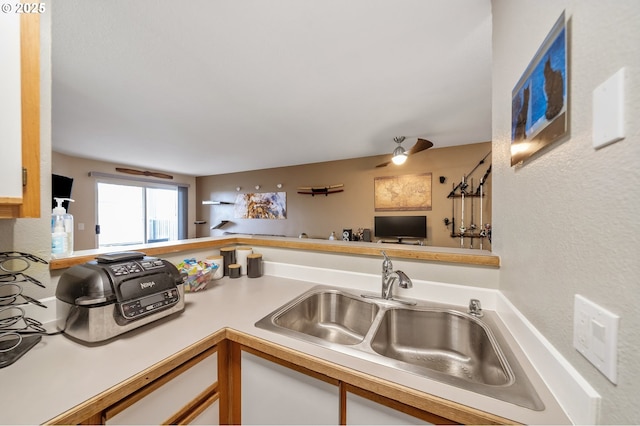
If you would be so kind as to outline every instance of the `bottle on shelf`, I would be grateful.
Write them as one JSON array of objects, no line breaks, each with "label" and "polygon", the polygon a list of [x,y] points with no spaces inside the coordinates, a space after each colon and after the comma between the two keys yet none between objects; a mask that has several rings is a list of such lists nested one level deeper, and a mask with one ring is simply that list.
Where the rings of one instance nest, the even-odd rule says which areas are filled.
[{"label": "bottle on shelf", "polygon": [[73,216],[66,211],[62,204],[63,201],[67,201],[74,202],[74,200],[67,198],[61,198],[55,197],[56,207],[52,210],[51,223],[52,236],[51,253],[53,258],[69,256],[73,253],[73,235],[74,231]]}]

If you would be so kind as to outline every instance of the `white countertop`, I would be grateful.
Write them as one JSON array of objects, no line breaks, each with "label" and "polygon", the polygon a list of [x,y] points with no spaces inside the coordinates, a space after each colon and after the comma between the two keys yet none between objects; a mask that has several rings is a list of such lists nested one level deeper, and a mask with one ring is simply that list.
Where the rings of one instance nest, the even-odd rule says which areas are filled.
[{"label": "white countertop", "polygon": [[13,365],[0,369],[0,402],[0,424],[40,424],[119,383],[190,345],[225,327],[231,328],[368,374],[523,423],[550,424],[571,423],[562,409],[538,377],[532,380],[546,407],[544,411],[538,412],[431,380],[420,376],[370,362],[309,343],[254,327],[255,322],[316,284],[311,282],[266,275],[252,280],[244,276],[238,279],[223,278],[212,282],[207,290],[186,295],[186,309],[180,315],[163,319],[125,334],[107,344],[92,346],[81,344],[61,335],[47,336]]}]

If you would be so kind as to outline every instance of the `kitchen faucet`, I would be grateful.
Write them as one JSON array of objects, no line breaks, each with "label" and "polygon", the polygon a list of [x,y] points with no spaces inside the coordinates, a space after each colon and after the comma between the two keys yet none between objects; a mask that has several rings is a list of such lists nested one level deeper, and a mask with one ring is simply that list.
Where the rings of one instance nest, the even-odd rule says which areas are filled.
[{"label": "kitchen faucet", "polygon": [[391,261],[384,251],[381,251],[384,258],[382,266],[382,292],[381,297],[386,300],[389,300],[393,298],[392,290],[393,288],[393,284],[397,281],[399,287],[404,288],[412,288],[413,286],[412,282],[408,276],[403,272],[399,270],[395,271],[393,270],[393,266]]}]

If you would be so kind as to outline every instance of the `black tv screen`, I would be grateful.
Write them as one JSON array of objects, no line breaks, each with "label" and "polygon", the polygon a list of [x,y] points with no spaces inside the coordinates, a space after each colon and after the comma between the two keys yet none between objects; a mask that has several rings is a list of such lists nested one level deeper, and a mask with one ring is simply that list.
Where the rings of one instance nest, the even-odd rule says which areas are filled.
[{"label": "black tv screen", "polygon": [[[73,178],[71,178],[55,174],[52,174],[52,209],[58,205],[54,199],[55,198],[71,198],[72,187],[73,183]],[[63,201],[62,205],[68,212],[69,206],[69,201]]]},{"label": "black tv screen", "polygon": [[427,237],[427,216],[374,216],[374,228],[375,236],[379,238],[419,238],[423,239]]}]

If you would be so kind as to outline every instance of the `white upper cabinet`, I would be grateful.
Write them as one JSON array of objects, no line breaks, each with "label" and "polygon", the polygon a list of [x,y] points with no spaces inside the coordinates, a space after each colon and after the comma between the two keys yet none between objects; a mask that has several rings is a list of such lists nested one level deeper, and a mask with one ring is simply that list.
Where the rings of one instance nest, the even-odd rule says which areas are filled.
[{"label": "white upper cabinet", "polygon": [[1,145],[0,166],[0,199],[5,203],[17,202],[21,204],[22,200],[22,137],[21,90],[20,37],[20,14],[1,14],[0,19],[0,62],[2,66],[2,78],[0,78],[0,136],[2,141]]},{"label": "white upper cabinet", "polygon": [[22,14],[4,11],[6,5],[10,10],[13,4],[6,3],[0,16],[0,62],[1,66],[0,81],[0,218],[32,218],[40,216],[40,18],[38,14]]}]

